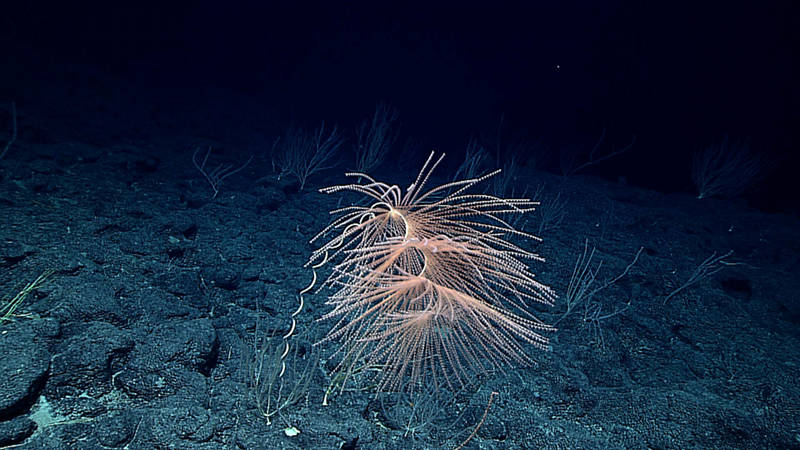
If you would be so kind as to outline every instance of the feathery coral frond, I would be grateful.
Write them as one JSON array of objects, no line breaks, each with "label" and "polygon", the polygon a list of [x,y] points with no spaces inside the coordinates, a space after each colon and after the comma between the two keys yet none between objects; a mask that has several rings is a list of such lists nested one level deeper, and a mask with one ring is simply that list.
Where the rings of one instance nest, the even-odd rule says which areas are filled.
[{"label": "feathery coral frond", "polygon": [[442,160],[432,152],[413,184],[403,193],[397,185],[388,185],[361,173],[348,173],[362,182],[323,188],[322,193],[354,192],[370,198],[371,206],[350,206],[332,211],[338,217],[311,241],[320,241],[331,234],[335,235],[312,253],[307,266],[317,267],[334,260],[333,272],[321,286],[337,289],[326,303],[333,308],[319,320],[337,319],[335,325],[321,342],[338,341],[342,345],[334,354],[339,359],[338,372],[350,375],[359,366],[379,368],[376,384],[378,391],[413,390],[428,382],[455,389],[467,383],[475,373],[510,364],[528,365],[534,363],[524,348],[525,343],[546,350],[549,340],[541,334],[555,329],[535,318],[529,310],[529,301],[552,305],[555,296],[551,289],[536,281],[524,260],[543,261],[541,257],[508,241],[508,237],[539,238],[516,229],[503,219],[502,215],[531,212],[538,203],[527,199],[505,199],[485,194],[468,193],[470,188],[498,174],[499,170],[479,177],[447,183],[424,191],[432,173]]}]

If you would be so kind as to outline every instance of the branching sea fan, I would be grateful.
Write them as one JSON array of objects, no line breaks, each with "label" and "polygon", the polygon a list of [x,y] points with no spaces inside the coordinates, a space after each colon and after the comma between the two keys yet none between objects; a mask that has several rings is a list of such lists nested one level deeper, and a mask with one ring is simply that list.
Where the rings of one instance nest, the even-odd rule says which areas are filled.
[{"label": "branching sea fan", "polygon": [[508,237],[539,239],[515,228],[503,218],[532,211],[537,203],[527,199],[505,199],[485,194],[468,192],[472,187],[497,174],[499,170],[480,177],[456,181],[425,190],[431,174],[444,157],[431,154],[413,184],[403,193],[398,186],[380,182],[363,173],[347,173],[360,182],[324,188],[321,192],[330,194],[347,191],[363,194],[369,201],[362,206],[349,206],[332,211],[335,220],[312,239],[312,243],[335,235],[312,254],[306,266],[317,268],[327,263],[333,264],[332,273],[320,287],[335,290],[326,303],[333,309],[321,318],[336,322],[322,342],[335,341],[341,343],[334,355],[338,364],[335,370],[343,386],[348,376],[365,368],[375,375],[377,391],[413,391],[423,384],[456,389],[468,383],[477,373],[511,364],[529,365],[533,362],[524,347],[528,344],[544,349],[548,348],[548,339],[540,333],[554,329],[529,313],[529,301],[551,305],[555,297],[551,289],[536,281],[525,262],[542,258],[510,242]]}]

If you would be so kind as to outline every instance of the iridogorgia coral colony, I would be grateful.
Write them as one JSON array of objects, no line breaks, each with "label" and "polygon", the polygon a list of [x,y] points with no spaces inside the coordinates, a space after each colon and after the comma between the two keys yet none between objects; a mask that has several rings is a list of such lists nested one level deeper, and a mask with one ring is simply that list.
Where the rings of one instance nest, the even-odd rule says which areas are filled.
[{"label": "iridogorgia coral colony", "polygon": [[535,280],[526,263],[543,259],[509,241],[510,237],[539,239],[511,225],[511,217],[531,211],[538,204],[528,199],[504,198],[469,190],[500,172],[426,188],[432,173],[444,157],[431,153],[413,184],[406,189],[380,182],[363,173],[347,173],[358,182],[325,188],[320,191],[329,194],[351,191],[366,197],[366,203],[332,210],[335,219],[310,242],[324,242],[311,256],[306,266],[316,270],[326,264],[333,265],[329,277],[317,287],[335,290],[326,303],[333,308],[320,319],[336,321],[322,342],[338,342],[333,358],[336,363],[332,385],[343,387],[355,375],[370,377],[377,392],[413,392],[423,386],[455,390],[468,384],[478,374],[511,364],[528,365],[534,362],[525,349],[526,345],[548,349],[548,339],[540,333],[554,330],[530,313],[529,302],[540,302],[551,306],[555,297],[551,289]]}]

